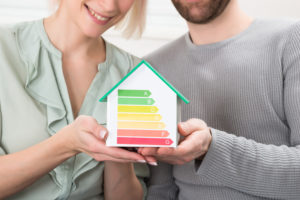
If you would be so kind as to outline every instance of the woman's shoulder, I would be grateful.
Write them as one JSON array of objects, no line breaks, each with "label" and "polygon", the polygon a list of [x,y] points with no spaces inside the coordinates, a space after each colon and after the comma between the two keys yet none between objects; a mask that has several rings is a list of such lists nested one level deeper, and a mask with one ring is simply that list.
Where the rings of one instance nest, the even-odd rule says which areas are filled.
[{"label": "woman's shoulder", "polygon": [[0,49],[1,53],[8,51],[12,46],[13,43],[15,43],[14,34],[11,28],[13,26],[11,25],[0,25]]},{"label": "woman's shoulder", "polygon": [[112,64],[116,66],[119,66],[122,70],[126,70],[128,72],[132,69],[142,61],[142,59],[126,51],[107,41],[104,42],[106,42],[107,54],[108,54],[107,56],[111,63]]},{"label": "woman's shoulder", "polygon": [[[27,30],[27,34],[28,32],[28,30],[32,29],[32,28],[36,21],[30,21],[28,22],[20,22],[12,24],[4,24],[0,25],[0,39],[1,43],[8,42],[16,41],[15,40],[15,34],[23,30]],[[31,35],[27,35],[28,39],[30,36]]]},{"label": "woman's shoulder", "polygon": [[13,24],[8,24],[0,25],[0,57],[9,54],[15,54],[19,53],[18,43],[22,42],[23,43],[27,41],[31,41],[35,34],[32,34],[36,32],[34,29],[36,21],[31,21],[29,22],[21,22]]},{"label": "woman's shoulder", "polygon": [[0,69],[4,74],[3,70],[6,70],[2,68],[4,67],[7,68],[7,64],[13,62],[11,61],[17,60],[18,56],[18,48],[17,48],[15,35],[12,28],[14,26],[12,25],[0,25]]},{"label": "woman's shoulder", "polygon": [[[13,73],[17,77],[23,79],[25,78],[26,70],[21,54],[21,48],[20,44],[26,42],[32,41],[31,38],[34,37],[31,33],[34,31],[28,29],[32,29],[34,22],[20,22],[22,23],[10,24],[0,25],[0,65],[1,77],[10,77]],[[35,44],[30,44],[33,45]]]}]

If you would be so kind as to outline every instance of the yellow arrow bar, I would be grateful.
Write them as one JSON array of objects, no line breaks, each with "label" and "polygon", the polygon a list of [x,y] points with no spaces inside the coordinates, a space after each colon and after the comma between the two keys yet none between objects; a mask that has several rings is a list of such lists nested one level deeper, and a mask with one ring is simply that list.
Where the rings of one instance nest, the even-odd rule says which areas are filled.
[{"label": "yellow arrow bar", "polygon": [[165,128],[165,124],[162,122],[139,122],[123,121],[118,121],[118,129],[163,129]]},{"label": "yellow arrow bar", "polygon": [[140,114],[124,113],[118,113],[118,120],[125,120],[142,121],[160,121],[162,118],[163,117],[159,114]]},{"label": "yellow arrow bar", "polygon": [[158,112],[158,108],[155,106],[131,106],[123,105],[119,105],[118,108],[118,112],[125,112],[142,113],[154,113]]}]

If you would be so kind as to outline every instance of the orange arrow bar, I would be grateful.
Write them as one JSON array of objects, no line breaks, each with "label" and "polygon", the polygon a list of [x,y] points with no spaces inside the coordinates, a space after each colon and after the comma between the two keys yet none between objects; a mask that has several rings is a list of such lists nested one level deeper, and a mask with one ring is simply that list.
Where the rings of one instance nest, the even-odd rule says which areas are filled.
[{"label": "orange arrow bar", "polygon": [[120,129],[159,129],[161,130],[165,128],[167,126],[162,122],[151,122],[146,121],[144,122],[126,121],[118,121],[117,123],[117,127]]},{"label": "orange arrow bar", "polygon": [[167,137],[169,136],[169,132],[165,130],[142,130],[124,129],[119,129],[117,130],[117,134],[118,136],[135,137]]}]

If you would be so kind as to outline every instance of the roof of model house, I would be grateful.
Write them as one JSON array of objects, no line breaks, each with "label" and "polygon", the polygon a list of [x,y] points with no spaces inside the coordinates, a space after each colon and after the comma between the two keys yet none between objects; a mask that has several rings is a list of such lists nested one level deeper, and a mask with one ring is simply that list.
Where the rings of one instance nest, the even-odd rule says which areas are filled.
[{"label": "roof of model house", "polygon": [[131,75],[139,68],[143,66],[146,67],[148,67],[153,73],[177,95],[180,99],[187,104],[189,103],[189,100],[185,97],[173,86],[158,72],[147,62],[144,60],[143,60],[135,67],[122,79],[106,93],[99,101],[101,102],[106,101],[109,94],[111,93],[119,86]]}]

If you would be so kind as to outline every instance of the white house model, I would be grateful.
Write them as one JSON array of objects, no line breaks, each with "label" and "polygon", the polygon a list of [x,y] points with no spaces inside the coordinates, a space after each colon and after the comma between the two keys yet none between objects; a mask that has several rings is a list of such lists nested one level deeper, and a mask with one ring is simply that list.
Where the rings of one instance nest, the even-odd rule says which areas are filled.
[{"label": "white house model", "polygon": [[107,101],[107,128],[110,133],[105,143],[109,146],[136,147],[148,146],[149,147],[176,147],[178,134],[177,133],[177,124],[180,119],[180,108],[181,100],[188,104],[190,102],[181,94],[146,61],[143,61],[138,65],[99,100],[102,101]]}]

